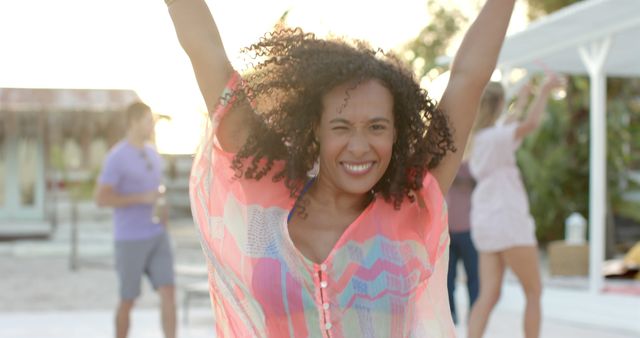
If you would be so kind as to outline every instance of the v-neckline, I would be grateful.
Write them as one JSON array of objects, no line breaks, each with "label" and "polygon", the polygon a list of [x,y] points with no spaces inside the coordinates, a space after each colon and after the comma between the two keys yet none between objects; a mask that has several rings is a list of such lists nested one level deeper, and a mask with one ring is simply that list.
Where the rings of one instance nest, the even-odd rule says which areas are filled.
[{"label": "v-neckline", "polygon": [[[331,248],[327,256],[319,263],[309,258],[298,249],[290,235],[289,228],[290,217],[288,215],[284,218],[283,225],[283,230],[285,234],[285,238],[295,253],[303,259],[306,263],[315,267],[324,266],[328,265],[332,260],[338,249],[344,241],[346,241],[349,235],[354,232],[358,225],[367,214],[370,213],[376,201],[375,195],[374,197],[361,213],[348,225]],[[294,211],[297,198],[290,208],[290,214]]]}]

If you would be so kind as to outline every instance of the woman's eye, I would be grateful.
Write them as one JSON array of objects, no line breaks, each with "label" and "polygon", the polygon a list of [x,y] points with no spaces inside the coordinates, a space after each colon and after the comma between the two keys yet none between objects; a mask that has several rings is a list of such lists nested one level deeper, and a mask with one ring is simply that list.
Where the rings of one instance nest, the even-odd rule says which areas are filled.
[{"label": "woman's eye", "polygon": [[333,129],[331,130],[338,131],[344,131],[349,129],[345,126],[335,126],[331,128]]},{"label": "woman's eye", "polygon": [[371,126],[371,129],[375,131],[381,131],[386,129],[386,126],[377,124]]}]

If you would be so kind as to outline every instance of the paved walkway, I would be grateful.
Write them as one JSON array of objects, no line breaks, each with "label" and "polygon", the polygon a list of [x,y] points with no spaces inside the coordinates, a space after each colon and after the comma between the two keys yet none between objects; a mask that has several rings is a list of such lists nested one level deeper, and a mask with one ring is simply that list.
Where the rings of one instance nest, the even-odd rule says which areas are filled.
[{"label": "paved walkway", "polygon": [[[113,314],[109,311],[95,310],[91,311],[4,313],[0,313],[0,337],[25,338],[47,337],[52,338],[113,338]],[[578,324],[561,319],[545,317],[541,338],[636,338],[640,335],[640,331],[632,332],[615,328],[592,325]],[[518,313],[510,310],[501,305],[493,315],[485,337],[490,338],[515,338],[522,337],[521,330],[521,319]],[[199,307],[190,311],[190,321],[186,326],[180,316],[179,338],[211,338],[215,336],[210,308]],[[149,309],[134,310],[130,338],[157,338],[162,336],[157,312]],[[465,327],[458,327],[458,337],[465,337]]]},{"label": "paved walkway", "polygon": [[[627,297],[611,295],[589,296],[585,291],[547,288],[543,299],[544,319],[541,338],[635,338],[640,336],[640,297]],[[89,311],[45,311],[0,313],[0,337],[23,338],[45,337],[54,338],[105,338],[113,336],[113,312],[106,310],[91,310]],[[521,313],[522,297],[518,286],[507,281],[503,292],[503,296],[491,318],[485,337],[492,338],[513,338],[522,337],[521,329],[522,325]],[[183,308],[179,309],[179,338],[215,338],[213,315],[204,299],[189,310],[189,324],[184,324]],[[157,311],[149,308],[134,310],[130,338],[154,338],[162,336]],[[462,284],[456,295],[462,312],[460,318],[466,318],[464,288]],[[464,325],[457,328],[458,336],[464,338],[466,330]]]},{"label": "paved walkway", "polygon": [[[68,270],[69,240],[69,227],[62,225],[55,237],[48,241],[25,241],[0,243],[0,269],[7,278],[0,279],[0,337],[15,338],[87,338],[113,338],[113,314],[111,309],[115,307],[115,277],[108,263],[112,253],[110,222],[96,221],[82,223],[79,245],[80,258],[106,260],[107,266],[91,264],[81,265],[77,271]],[[542,338],[640,338],[640,296],[607,294],[592,295],[587,292],[586,285],[578,280],[559,283],[546,276],[543,298],[543,318]],[[523,296],[512,275],[507,275],[501,300],[491,318],[485,338],[521,338]],[[157,297],[146,287],[133,315],[131,338],[162,337],[157,310]],[[188,326],[183,323],[182,307],[179,311],[179,338],[215,337],[213,317],[207,299],[201,299],[193,302]],[[195,240],[193,227],[186,220],[171,227],[178,263],[193,264],[202,260],[202,254]],[[465,318],[466,289],[461,284],[456,293],[456,299],[462,312],[459,318]],[[465,326],[460,326],[457,331],[460,337],[465,337]],[[179,276],[177,285],[192,281]],[[183,295],[180,291],[178,297],[178,305]]]},{"label": "paved walkway", "polygon": [[[544,288],[542,300],[543,321],[541,334],[541,338],[625,338],[640,337],[640,297],[636,297],[617,295],[590,295],[586,289],[571,289],[564,287],[548,287]],[[522,337],[522,312],[524,308],[524,297],[520,288],[515,282],[507,280],[504,285],[500,301],[491,317],[485,337],[490,338],[515,338]],[[466,297],[466,289],[461,285],[456,290],[457,308],[465,311]],[[458,327],[458,337],[465,337],[466,327]],[[460,318],[466,318],[466,313],[462,313]]]}]

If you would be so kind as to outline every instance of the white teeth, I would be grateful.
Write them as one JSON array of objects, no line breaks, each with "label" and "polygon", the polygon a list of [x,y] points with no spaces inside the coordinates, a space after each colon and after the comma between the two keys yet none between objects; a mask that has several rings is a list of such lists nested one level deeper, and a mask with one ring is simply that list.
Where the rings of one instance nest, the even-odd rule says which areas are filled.
[{"label": "white teeth", "polygon": [[372,162],[368,162],[370,163],[354,165],[352,164],[343,163],[346,168],[350,171],[355,172],[363,172],[369,169],[370,169],[373,164]]}]

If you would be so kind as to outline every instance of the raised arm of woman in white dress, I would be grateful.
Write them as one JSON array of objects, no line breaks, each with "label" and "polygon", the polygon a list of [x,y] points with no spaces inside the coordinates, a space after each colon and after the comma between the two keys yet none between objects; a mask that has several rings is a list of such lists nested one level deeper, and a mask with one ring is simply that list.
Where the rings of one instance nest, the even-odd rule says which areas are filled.
[{"label": "raised arm of woman in white dress", "polygon": [[531,82],[529,78],[520,88],[517,93],[515,102],[512,107],[507,107],[506,116],[504,123],[507,124],[516,122],[520,120],[523,116],[530,99],[532,88]]},{"label": "raised arm of woman in white dress", "polygon": [[[234,71],[225,51],[218,29],[209,9],[204,0],[166,0],[169,10],[180,44],[190,58],[200,90],[204,98],[208,110],[211,114],[218,105],[221,93]],[[222,120],[218,126],[217,137],[223,149],[230,152],[236,152],[242,147],[248,134],[245,121],[246,117],[250,112],[247,105],[237,103]]]},{"label": "raised arm of woman in white dress", "polygon": [[546,107],[550,93],[556,87],[562,84],[564,82],[554,74],[551,74],[546,77],[530,105],[527,111],[525,119],[521,122],[519,124],[515,132],[515,138],[518,140],[522,139],[526,136],[534,131],[539,127],[541,119]]},{"label": "raised arm of woman in white dress", "polygon": [[482,93],[492,74],[496,65],[498,55],[502,45],[514,6],[515,0],[487,0],[476,19],[467,32],[457,52],[452,65],[449,83],[442,97],[439,106],[448,116],[453,132],[454,144],[458,151],[447,154],[432,172],[439,182],[442,192],[446,194],[455,176],[461,161],[467,139],[475,118]]}]

